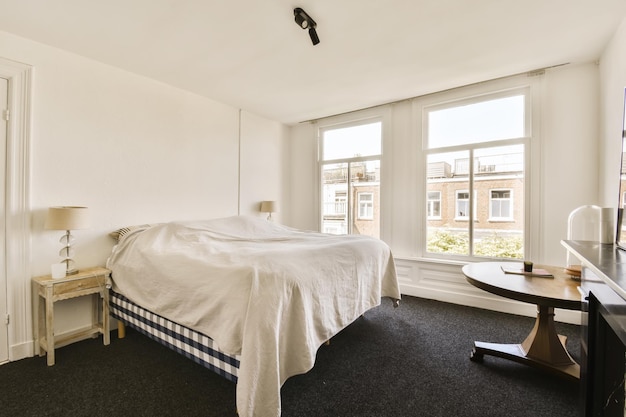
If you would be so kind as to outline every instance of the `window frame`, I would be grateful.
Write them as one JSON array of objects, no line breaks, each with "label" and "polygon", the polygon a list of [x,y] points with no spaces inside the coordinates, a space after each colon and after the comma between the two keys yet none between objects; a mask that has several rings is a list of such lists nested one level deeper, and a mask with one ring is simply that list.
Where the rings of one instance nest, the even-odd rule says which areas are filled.
[{"label": "window frame", "polygon": [[[531,193],[539,193],[541,189],[540,175],[541,169],[540,147],[541,143],[539,134],[540,118],[541,77],[532,77],[523,75],[505,78],[472,85],[417,98],[412,104],[416,123],[416,130],[420,132],[418,149],[419,161],[417,169],[418,195],[426,195],[428,179],[426,174],[429,154],[463,151],[470,151],[469,160],[474,161],[474,151],[485,148],[522,144],[524,149],[524,177],[525,183],[523,201],[523,226],[524,242],[523,257],[528,258],[538,253],[541,246],[539,221],[542,204],[538,198],[530,199]],[[492,140],[464,145],[428,149],[428,111],[444,109],[519,94],[525,95],[524,122],[524,136],[512,139]],[[430,260],[438,260],[451,263],[485,260],[481,256],[431,253],[427,252],[427,243],[428,217],[426,211],[420,211],[417,218],[418,229],[424,232],[414,234],[414,239],[417,259]],[[476,190],[473,185],[474,164],[470,164],[470,189]],[[474,204],[470,204],[470,216],[474,219]],[[473,234],[473,222],[468,222],[471,237]]]},{"label": "window frame", "polygon": [[[348,201],[347,192],[343,193],[335,193],[333,202],[334,208],[333,214],[347,214],[348,210],[347,208],[348,206]],[[340,207],[339,209],[337,208]]]},{"label": "window frame", "polygon": [[[318,231],[323,229],[323,216],[321,210],[321,204],[323,200],[323,183],[322,178],[324,165],[330,163],[349,162],[361,162],[371,160],[377,160],[379,164],[380,175],[378,205],[379,236],[381,240],[389,242],[391,238],[391,232],[389,228],[391,221],[390,212],[386,209],[392,198],[390,183],[391,179],[391,167],[388,161],[393,149],[390,136],[391,110],[386,107],[378,107],[355,112],[326,118],[321,121],[315,121],[317,138],[317,174],[315,180],[317,184],[316,206],[315,210],[318,221]],[[324,154],[323,143],[324,131],[352,127],[381,121],[381,154],[372,156],[348,158],[347,159],[321,160]]]},{"label": "window frame", "polygon": [[[497,187],[497,188],[489,189],[489,216],[488,220],[491,222],[507,222],[514,221],[514,190],[510,188]],[[510,203],[509,204],[508,216],[493,216],[493,201],[502,201],[506,200]],[[503,191],[509,192],[509,196],[507,199],[501,198],[493,199],[493,192]]]},{"label": "window frame", "polygon": [[[359,191],[357,194],[357,219],[362,220],[374,220],[374,193],[372,192]],[[362,210],[364,206],[369,207],[369,214],[363,215]],[[369,196],[370,200],[363,202],[362,199],[363,196]]]},{"label": "window frame", "polygon": [[[459,221],[469,221],[470,217],[470,205],[472,201],[470,194],[470,189],[460,189],[455,191],[455,213],[454,220]],[[465,202],[467,206],[467,215],[462,215],[459,205],[461,201]],[[463,194],[467,194],[467,198],[460,199],[458,194]]]},{"label": "window frame", "polygon": [[[441,213],[443,208],[442,205],[442,195],[441,191],[428,191],[427,194],[427,216],[428,220],[439,220],[442,218]],[[437,215],[431,214],[431,207],[434,202],[439,203],[439,214]],[[432,199],[430,198],[429,194],[435,194],[436,193],[438,198]]]}]

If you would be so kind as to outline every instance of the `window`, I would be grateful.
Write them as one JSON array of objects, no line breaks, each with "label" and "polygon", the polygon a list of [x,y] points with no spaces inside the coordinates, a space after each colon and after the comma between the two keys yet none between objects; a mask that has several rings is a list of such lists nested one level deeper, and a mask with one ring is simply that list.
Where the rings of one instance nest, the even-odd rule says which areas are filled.
[{"label": "window", "polygon": [[427,193],[427,215],[429,219],[441,219],[441,191],[431,191]]},{"label": "window", "polygon": [[339,234],[362,234],[380,238],[380,215],[378,210],[380,199],[380,171],[382,151],[382,122],[377,119],[364,122],[320,129],[320,150],[321,214],[321,230],[328,233]]},{"label": "window", "polygon": [[342,190],[335,193],[333,212],[331,213],[345,215],[347,211],[346,212],[346,207],[347,199],[346,192]]},{"label": "window", "polygon": [[456,218],[465,220],[469,219],[469,203],[470,205],[469,191],[456,191]]},{"label": "window", "polygon": [[[520,88],[436,102],[436,98],[422,108],[423,151],[426,159],[424,170],[426,198],[428,206],[423,220],[426,226],[425,255],[436,257],[455,257],[462,256],[522,259],[524,255],[526,213],[524,199],[526,194],[527,158],[530,140],[530,88]],[[433,215],[432,201],[437,201],[439,217]]]},{"label": "window", "polygon": [[373,193],[369,192],[359,192],[358,195],[358,207],[359,205],[358,214],[358,219],[366,220],[370,220],[374,218],[373,211]]},{"label": "window", "polygon": [[512,197],[512,190],[491,190],[490,195],[490,219],[493,221],[503,220],[507,221],[513,219],[513,214],[512,210],[513,206]]}]

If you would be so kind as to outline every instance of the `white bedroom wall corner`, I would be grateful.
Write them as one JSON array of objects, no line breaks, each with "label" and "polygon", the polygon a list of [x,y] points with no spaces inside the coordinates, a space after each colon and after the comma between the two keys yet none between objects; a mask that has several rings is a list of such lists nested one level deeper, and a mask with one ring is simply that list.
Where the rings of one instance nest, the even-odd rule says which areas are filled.
[{"label": "white bedroom wall corner", "polygon": [[319,170],[317,162],[318,155],[317,142],[317,122],[305,122],[290,127],[290,144],[289,155],[290,161],[289,174],[291,178],[289,186],[290,216],[288,225],[294,227],[306,230],[319,230],[319,217],[318,212],[319,200],[318,191],[320,186],[318,176]]},{"label": "white bedroom wall corner", "polygon": [[248,112],[242,111],[241,116],[240,141],[240,215],[262,216],[259,210],[261,201],[268,200],[278,200],[280,211],[271,215],[275,221],[282,223],[282,216],[284,201],[283,176],[285,172],[283,155],[284,151],[286,131],[283,124]]},{"label": "white bedroom wall corner", "polygon": [[610,207],[616,207],[618,203],[619,177],[619,169],[621,154],[621,138],[623,129],[624,105],[624,90],[626,86],[626,57],[623,52],[626,48],[626,16],[607,45],[599,61],[601,116],[601,133],[600,137],[601,145],[599,159],[604,162],[600,165],[600,205]]},{"label": "white bedroom wall corner", "polygon": [[9,108],[11,116],[8,124],[7,135],[7,147],[5,220],[7,296],[7,306],[10,317],[9,328],[9,360],[13,361],[33,355],[30,255],[31,228],[30,223],[30,153],[32,94],[32,76],[33,68],[29,65],[2,58],[0,58],[0,76],[9,80]]},{"label": "white bedroom wall corner", "polygon": [[[541,104],[542,130],[541,156],[542,160],[542,198],[544,202],[541,212],[543,218],[541,236],[543,248],[541,255],[532,261],[555,265],[564,265],[566,261],[566,251],[559,242],[567,237],[567,219],[571,211],[577,207],[588,204],[598,204],[599,149],[598,142],[600,113],[598,108],[599,72],[595,63],[564,66],[547,70],[543,81],[544,85]],[[619,169],[619,162],[615,166]],[[617,199],[617,185],[615,195]]]},{"label": "white bedroom wall corner", "polygon": [[281,170],[280,168],[281,186],[280,201],[283,202],[281,210],[281,219],[283,224],[288,225],[292,223],[291,192],[290,194],[292,179],[291,175],[292,167],[292,162],[290,156],[292,143],[290,139],[292,130],[290,126],[283,125],[281,129]]}]

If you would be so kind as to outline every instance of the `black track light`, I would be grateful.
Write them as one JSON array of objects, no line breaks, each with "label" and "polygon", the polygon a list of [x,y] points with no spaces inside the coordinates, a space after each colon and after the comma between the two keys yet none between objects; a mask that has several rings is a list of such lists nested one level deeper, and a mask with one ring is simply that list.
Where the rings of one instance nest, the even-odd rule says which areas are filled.
[{"label": "black track light", "polygon": [[295,15],[295,20],[298,25],[303,29],[306,29],[308,26],[308,22],[304,16],[300,13],[296,13],[297,10],[299,10],[299,9],[295,9],[294,13]]},{"label": "black track light", "polygon": [[294,11],[295,22],[303,29],[308,29],[309,35],[313,44],[314,45],[318,45],[320,41],[316,31],[316,22],[301,8],[295,8]]},{"label": "black track light", "polygon": [[319,44],[320,41],[316,31],[314,27],[311,27],[309,30],[309,35],[313,45],[315,45]]}]

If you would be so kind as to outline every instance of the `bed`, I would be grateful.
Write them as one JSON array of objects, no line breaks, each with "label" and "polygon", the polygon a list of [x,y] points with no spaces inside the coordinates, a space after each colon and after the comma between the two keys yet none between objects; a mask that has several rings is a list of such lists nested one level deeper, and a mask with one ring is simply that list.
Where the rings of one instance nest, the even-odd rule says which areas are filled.
[{"label": "bed", "polygon": [[382,240],[358,235],[331,235],[294,229],[245,215],[202,221],[173,222],[125,229],[106,264],[112,272],[112,310],[114,317],[236,382],[237,411],[241,417],[263,417],[280,416],[280,388],[288,377],[309,371],[313,366],[318,348],[368,310],[379,305],[383,296],[398,302],[400,295],[394,262],[389,248]]}]

